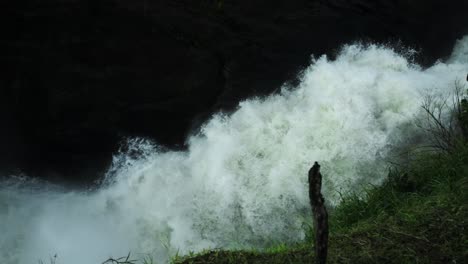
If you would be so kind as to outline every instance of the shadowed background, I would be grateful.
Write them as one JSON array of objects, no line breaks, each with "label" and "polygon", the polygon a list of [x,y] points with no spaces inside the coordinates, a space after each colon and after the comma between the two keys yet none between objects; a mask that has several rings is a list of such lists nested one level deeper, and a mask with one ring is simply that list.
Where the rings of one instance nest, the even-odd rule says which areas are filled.
[{"label": "shadowed background", "polygon": [[280,1],[264,0],[242,1],[200,1],[178,0],[169,1],[79,0],[26,0],[0,3],[0,60],[4,68],[0,82],[0,174],[22,172],[51,180],[84,184],[96,179],[108,165],[121,140],[129,136],[147,136],[170,148],[184,148],[186,135],[193,131],[216,110],[230,111],[234,109],[239,101],[250,96],[272,93],[285,82],[294,82],[298,72],[310,63],[310,54],[333,54],[342,44],[360,40],[388,43],[397,47],[411,47],[420,52],[416,57],[416,62],[426,65],[449,55],[456,40],[468,32],[467,0],[452,0],[450,4],[435,0],[425,1],[384,0]]}]

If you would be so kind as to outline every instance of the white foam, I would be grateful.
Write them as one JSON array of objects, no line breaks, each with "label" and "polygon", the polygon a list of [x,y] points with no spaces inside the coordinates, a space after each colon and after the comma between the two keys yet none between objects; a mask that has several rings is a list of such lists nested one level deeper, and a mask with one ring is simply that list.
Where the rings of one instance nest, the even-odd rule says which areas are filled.
[{"label": "white foam", "polygon": [[337,191],[355,190],[365,183],[380,183],[387,173],[385,160],[392,149],[408,139],[415,127],[414,120],[420,112],[421,98],[426,93],[447,94],[453,87],[454,80],[463,79],[468,71],[468,36],[459,41],[452,57],[447,63],[440,63],[423,70],[389,48],[372,45],[367,46],[351,45],[344,47],[337,59],[331,62],[325,56],[313,61],[303,74],[298,88],[283,87],[281,93],[264,98],[254,98],[240,103],[238,110],[230,116],[216,115],[203,127],[202,132],[189,138],[189,150],[185,152],[162,151],[147,141],[135,139],[129,142],[131,151],[116,155],[105,183],[93,192],[69,192],[46,184],[26,183],[13,179],[0,187],[0,257],[4,263],[18,264],[33,263],[57,254],[57,264],[100,263],[110,256],[119,257],[131,251],[139,257],[138,253],[150,253],[158,260],[165,260],[171,254],[218,247],[230,248],[264,246],[277,241],[292,242],[304,239],[303,224],[310,216],[307,194],[307,171],[315,160],[322,164],[325,197],[332,204],[337,202]]}]

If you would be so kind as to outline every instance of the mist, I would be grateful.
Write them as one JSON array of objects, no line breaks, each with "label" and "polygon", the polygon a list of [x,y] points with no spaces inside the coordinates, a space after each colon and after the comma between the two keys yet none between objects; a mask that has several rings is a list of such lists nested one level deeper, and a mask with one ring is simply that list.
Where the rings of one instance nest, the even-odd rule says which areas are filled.
[{"label": "mist", "polygon": [[468,36],[458,41],[450,58],[444,62],[440,61],[427,69],[412,63],[410,50],[401,55],[390,47],[370,44],[352,44],[343,47],[334,61],[324,56],[316,57],[300,76],[300,83],[297,87],[284,86],[277,94],[243,101],[232,114],[216,114],[204,124],[199,133],[188,137],[188,151],[167,151],[147,139],[130,138],[124,150],[114,155],[113,162],[102,183],[87,191],[70,190],[48,183],[15,175],[0,184],[0,258],[6,263],[36,263],[40,259],[45,261],[57,254],[57,264],[101,263],[110,256],[119,257],[131,253],[136,258],[151,255],[156,261],[166,261],[171,255],[211,248],[261,248],[278,242],[293,243],[305,239],[305,226],[311,217],[307,195],[307,171],[314,161],[320,161],[324,178],[323,194],[331,207],[339,203],[339,192],[359,191],[365,184],[380,184],[388,173],[388,161],[393,158],[395,149],[405,144],[416,144],[413,136],[423,132],[414,124],[421,116],[422,98],[427,95],[445,96],[453,92],[454,82],[465,78],[468,71]]}]

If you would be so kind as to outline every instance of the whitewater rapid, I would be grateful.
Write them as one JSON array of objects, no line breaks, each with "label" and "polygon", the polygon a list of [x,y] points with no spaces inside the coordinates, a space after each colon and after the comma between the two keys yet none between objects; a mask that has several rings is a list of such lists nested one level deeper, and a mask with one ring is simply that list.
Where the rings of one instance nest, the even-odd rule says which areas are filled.
[{"label": "whitewater rapid", "polygon": [[397,146],[412,144],[413,136],[421,132],[415,124],[421,113],[422,98],[429,94],[447,95],[453,91],[455,80],[464,80],[468,70],[468,36],[458,41],[451,58],[424,69],[412,63],[408,54],[399,54],[390,48],[376,45],[349,45],[344,47],[334,61],[324,56],[312,60],[311,64],[300,76],[300,84],[296,87],[285,87],[277,94],[262,98],[254,98],[241,102],[237,110],[230,115],[216,114],[203,126],[200,133],[187,138],[189,147],[187,151],[164,151],[149,141],[141,139],[130,139],[125,151],[117,153],[103,183],[92,191],[71,191],[46,183],[13,176],[0,184],[0,258],[2,263],[17,264],[48,263],[49,258],[56,255],[56,264],[101,263],[109,257],[126,256],[130,250],[135,258],[143,258],[146,253],[162,263],[172,255],[210,248],[262,247],[279,242],[296,242],[305,239],[304,228],[310,218],[307,191],[307,171],[315,160],[321,162],[324,179],[324,195],[331,206],[339,202],[338,192],[356,191],[367,183],[378,184],[386,177],[388,162]]}]

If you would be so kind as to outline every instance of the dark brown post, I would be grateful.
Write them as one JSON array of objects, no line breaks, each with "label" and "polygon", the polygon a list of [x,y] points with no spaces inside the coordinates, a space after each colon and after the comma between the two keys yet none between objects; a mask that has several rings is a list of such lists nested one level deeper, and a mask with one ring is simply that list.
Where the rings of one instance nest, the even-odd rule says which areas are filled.
[{"label": "dark brown post", "polygon": [[315,244],[316,264],[325,264],[327,259],[328,239],[328,214],[324,203],[324,199],[321,193],[321,188],[322,176],[320,172],[320,166],[316,161],[313,166],[309,171],[308,175],[310,204],[311,204],[314,219],[315,239]]}]

